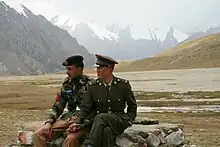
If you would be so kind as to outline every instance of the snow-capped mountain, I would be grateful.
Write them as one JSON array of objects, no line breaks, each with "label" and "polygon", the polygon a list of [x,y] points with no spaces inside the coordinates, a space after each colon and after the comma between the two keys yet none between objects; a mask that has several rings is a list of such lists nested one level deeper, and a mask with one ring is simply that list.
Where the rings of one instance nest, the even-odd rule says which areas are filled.
[{"label": "snow-capped mountain", "polygon": [[[170,28],[171,27],[159,27],[161,28],[154,27],[150,28],[137,26],[126,26],[131,28],[131,33],[133,38],[137,40],[138,39],[154,39],[162,41],[166,39],[165,38]],[[118,34],[122,28],[115,24],[105,26],[95,21],[93,21],[88,23],[88,26],[93,30],[96,35],[102,39],[106,38],[110,40],[115,39],[113,40],[118,40],[119,38]],[[51,19],[51,21],[53,24],[63,28],[69,31],[73,31],[78,23],[72,18],[65,15],[57,15]],[[174,37],[180,42],[186,39],[188,36],[187,34],[180,31],[176,29],[174,29]]]},{"label": "snow-capped mountain", "polygon": [[19,7],[14,7],[14,8],[2,1],[0,1],[0,74],[25,75],[32,75],[48,73],[56,72],[62,70],[63,70],[62,63],[68,56],[76,54],[80,54],[84,56],[85,60],[85,64],[88,66],[92,66],[95,62],[94,57],[86,48],[79,44],[76,39],[71,36],[68,32],[54,25],[43,16],[34,14],[26,7],[22,5],[18,8]]},{"label": "snow-capped mountain", "polygon": [[52,23],[68,31],[71,35],[77,39],[79,43],[83,45],[92,53],[100,53],[104,54],[109,55],[119,60],[124,60],[141,58],[153,56],[158,53],[159,53],[165,49],[176,46],[180,42],[188,38],[188,35],[174,28],[170,27],[162,27],[158,28],[154,27],[150,28],[144,27],[136,27],[132,25],[130,27],[129,25],[123,28],[115,24],[106,26],[99,23],[95,21],[93,21],[86,23],[79,23],[75,22],[73,18],[66,16],[61,15],[57,15],[51,19]]}]

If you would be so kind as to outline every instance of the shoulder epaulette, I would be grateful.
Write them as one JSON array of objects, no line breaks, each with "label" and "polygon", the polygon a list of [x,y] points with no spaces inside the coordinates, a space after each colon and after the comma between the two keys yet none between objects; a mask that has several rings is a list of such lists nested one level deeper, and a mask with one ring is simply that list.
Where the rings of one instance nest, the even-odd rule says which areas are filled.
[{"label": "shoulder epaulette", "polygon": [[128,80],[116,77],[117,82],[122,83],[128,83],[129,81]]}]

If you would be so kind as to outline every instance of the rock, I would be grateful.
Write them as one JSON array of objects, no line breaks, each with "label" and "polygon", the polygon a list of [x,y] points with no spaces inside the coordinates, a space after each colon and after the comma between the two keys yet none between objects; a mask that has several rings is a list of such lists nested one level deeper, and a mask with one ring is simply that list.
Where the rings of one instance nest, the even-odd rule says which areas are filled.
[{"label": "rock", "polygon": [[184,133],[181,129],[177,130],[179,131],[173,132],[170,134],[165,138],[167,142],[168,145],[176,145],[177,146],[183,144],[185,139]]},{"label": "rock", "polygon": [[19,131],[18,134],[18,138],[19,144],[24,145],[32,145],[33,143],[32,136],[33,138],[33,131]]},{"label": "rock", "polygon": [[160,139],[155,135],[153,133],[149,133],[149,135],[147,139],[147,145],[150,147],[158,147],[160,143]]},{"label": "rock", "polygon": [[172,133],[172,130],[170,128],[167,132],[168,135]]},{"label": "rock", "polygon": [[177,125],[180,130],[181,128],[182,132],[184,130],[184,126],[182,125]]},{"label": "rock", "polygon": [[139,132],[139,134],[142,138],[146,139],[149,135],[148,133],[143,131],[144,132]]},{"label": "rock", "polygon": [[[157,136],[160,139],[160,143],[165,144],[166,142],[165,138],[163,137],[162,133],[159,134],[159,135]],[[162,131],[161,131],[162,132]]]},{"label": "rock", "polygon": [[[161,129],[165,134],[169,134],[173,132],[178,131],[179,127],[178,126],[183,126],[179,124],[176,125],[168,124],[164,124],[160,126],[158,126],[160,130]],[[181,127],[181,128],[182,128],[183,127]]]},{"label": "rock", "polygon": [[141,138],[143,137],[139,135],[140,132],[132,130],[125,130],[123,134],[120,136],[123,136],[127,138],[129,140],[136,143],[143,143],[147,141],[143,138]]},{"label": "rock", "polygon": [[162,144],[158,147],[170,147],[166,144]]},{"label": "rock", "polygon": [[119,136],[118,138],[117,136],[116,143],[118,146],[123,147],[133,146],[135,144],[133,142],[129,140],[125,137],[123,136]]},{"label": "rock", "polygon": [[[120,135],[116,138],[116,144],[121,147],[174,147],[183,145],[187,143],[185,139],[185,135],[183,130],[182,129],[184,128],[179,127],[178,128],[179,124],[174,124],[165,123],[161,124],[145,125],[139,124],[135,124],[132,126],[128,128]],[[37,128],[42,125],[42,122],[37,121],[35,122],[29,122],[25,124],[21,125],[23,126],[24,134],[23,132],[24,136],[31,138],[32,133],[29,132],[33,131],[32,132]],[[168,134],[170,129],[171,133],[172,134]],[[173,130],[178,130],[174,132],[173,131]],[[31,146],[28,147],[32,147],[32,144]]]},{"label": "rock", "polygon": [[120,147],[147,147],[147,143],[146,142],[140,143],[135,143],[127,139],[126,137],[120,136],[121,137],[117,137],[116,142],[116,144]]},{"label": "rock", "polygon": [[161,134],[163,137],[164,138],[168,135],[161,130]]},{"label": "rock", "polygon": [[190,145],[186,144],[183,145],[179,147],[192,147]]},{"label": "rock", "polygon": [[196,147],[196,145],[195,145],[184,144],[184,145],[179,146],[181,147]]},{"label": "rock", "polygon": [[159,129],[157,129],[152,133],[157,136],[160,134],[161,134],[161,130]]},{"label": "rock", "polygon": [[135,124],[139,124],[148,125],[155,124],[159,124],[159,120],[155,119],[143,118],[139,118],[135,119],[136,120],[132,123]]}]

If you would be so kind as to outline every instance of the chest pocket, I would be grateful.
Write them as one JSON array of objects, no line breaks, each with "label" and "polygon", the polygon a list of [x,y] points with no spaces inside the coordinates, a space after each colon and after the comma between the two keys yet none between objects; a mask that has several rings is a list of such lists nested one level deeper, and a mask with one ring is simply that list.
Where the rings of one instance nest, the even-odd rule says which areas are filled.
[{"label": "chest pocket", "polygon": [[124,95],[120,93],[117,93],[111,97],[111,100],[114,104],[119,105],[123,104],[125,100],[124,97]]},{"label": "chest pocket", "polygon": [[111,101],[111,106],[114,112],[115,111],[120,111],[124,110],[125,104],[125,95],[123,91],[123,90],[120,89],[120,87],[116,89],[115,89],[111,95],[110,99]]},{"label": "chest pocket", "polygon": [[76,102],[76,97],[77,95],[75,91],[71,90],[67,90],[66,93],[68,101],[68,103],[72,104]]},{"label": "chest pocket", "polygon": [[62,88],[63,93],[64,93],[69,104],[74,104],[76,101],[77,89],[75,85],[71,84],[65,84]]}]

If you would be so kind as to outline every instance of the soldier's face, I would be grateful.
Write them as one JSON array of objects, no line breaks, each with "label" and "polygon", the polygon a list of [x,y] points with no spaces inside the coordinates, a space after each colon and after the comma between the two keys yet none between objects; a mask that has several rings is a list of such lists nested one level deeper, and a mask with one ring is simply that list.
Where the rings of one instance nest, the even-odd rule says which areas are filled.
[{"label": "soldier's face", "polygon": [[112,74],[112,68],[105,66],[99,66],[101,67],[97,67],[97,74],[98,78],[103,79],[104,79],[110,75]]},{"label": "soldier's face", "polygon": [[69,77],[74,78],[78,75],[79,71],[79,68],[78,68],[73,65],[69,66],[66,67],[66,72]]}]

